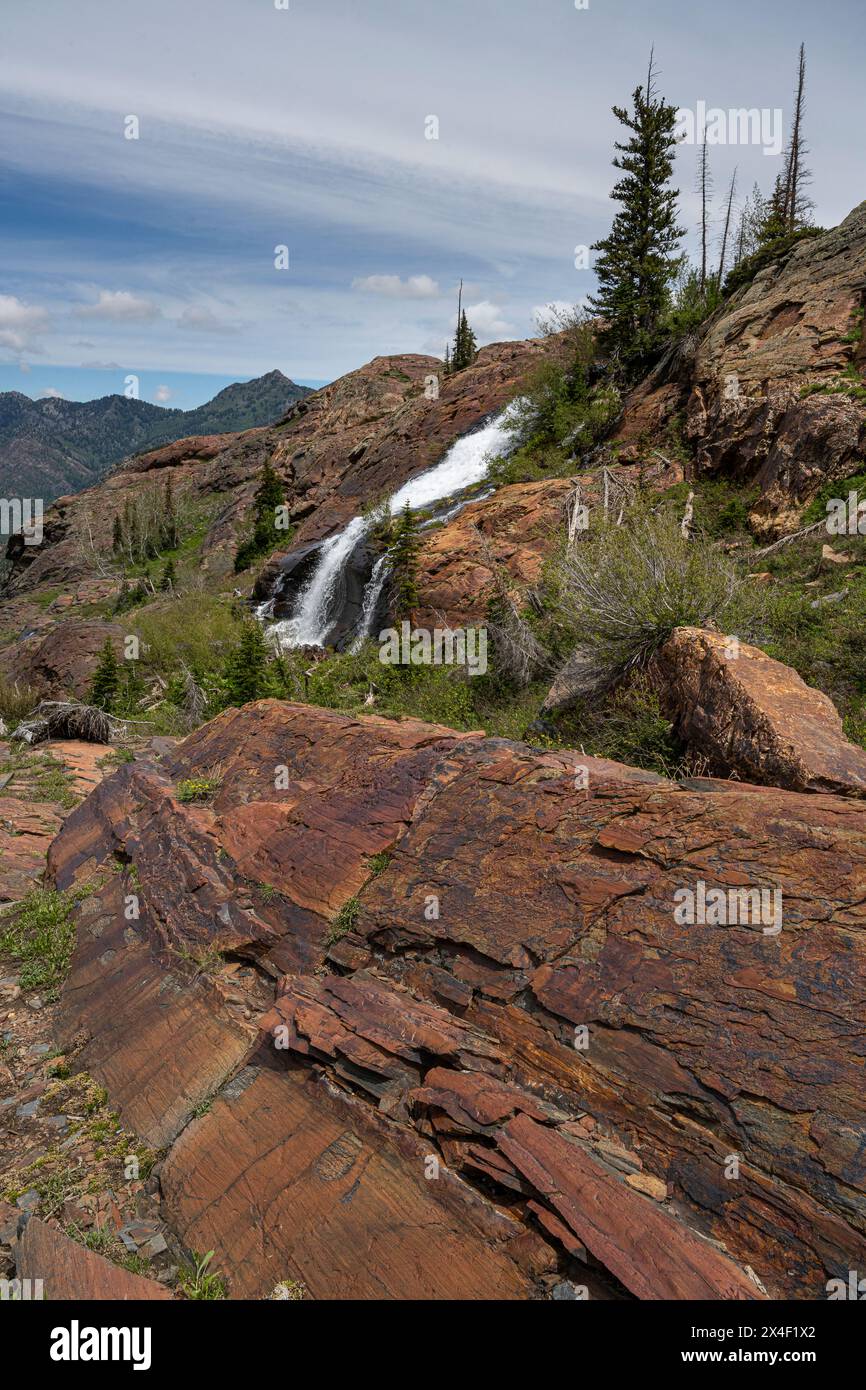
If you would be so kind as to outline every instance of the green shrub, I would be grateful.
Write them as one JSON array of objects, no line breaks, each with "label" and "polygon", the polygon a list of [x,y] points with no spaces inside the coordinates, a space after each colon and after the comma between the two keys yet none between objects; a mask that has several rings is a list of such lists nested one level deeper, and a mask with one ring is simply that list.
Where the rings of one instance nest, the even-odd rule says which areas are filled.
[{"label": "green shrub", "polygon": [[178,782],[175,791],[177,799],[184,803],[209,800],[218,792],[221,785],[221,778],[217,776],[205,776],[196,778],[184,779]]},{"label": "green shrub", "polygon": [[573,644],[592,656],[599,688],[609,685],[628,671],[645,663],[676,627],[716,625],[744,637],[756,628],[758,601],[755,590],[724,556],[709,546],[682,537],[679,520],[669,512],[649,512],[637,503],[627,512],[620,526],[597,519],[587,534],[564,554],[558,563],[556,606],[559,618],[572,634]]}]

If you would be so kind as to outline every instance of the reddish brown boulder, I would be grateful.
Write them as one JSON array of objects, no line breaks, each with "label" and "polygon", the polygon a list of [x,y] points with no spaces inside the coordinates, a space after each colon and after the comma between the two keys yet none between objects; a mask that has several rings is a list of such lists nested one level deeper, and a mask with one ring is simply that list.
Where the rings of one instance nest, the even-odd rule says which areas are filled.
[{"label": "reddish brown boulder", "polygon": [[[263,1293],[290,1276],[320,1295],[489,1297],[543,1296],[564,1276],[602,1297],[760,1297],[759,1279],[773,1297],[823,1298],[827,1280],[866,1264],[866,1181],[860,1002],[866,988],[866,808],[854,800],[719,782],[682,786],[611,764],[402,721],[357,720],[310,708],[267,702],[225,715],[177,748],[162,766],[122,768],[69,819],[51,854],[58,881],[133,861],[83,904],[70,981],[60,1005],[66,1028],[89,1036],[82,1057],[129,1121],[171,1148],[162,1177],[169,1217],[189,1247],[214,1250],[235,1294]],[[220,762],[224,779],[212,805],[177,803],[173,785]],[[350,908],[330,930],[326,922],[341,895]],[[129,893],[140,902],[140,919],[124,919]],[[373,873],[369,857],[385,849],[393,856]],[[209,1113],[187,1122],[205,1096]]]},{"label": "reddish brown boulder", "polygon": [[89,692],[95,669],[106,640],[110,639],[118,657],[123,655],[122,647],[125,630],[120,624],[66,619],[41,636],[16,644],[0,654],[0,668],[9,680],[16,680],[25,687],[29,687],[41,697],[51,699],[85,699]]},{"label": "reddish brown boulder", "polygon": [[556,478],[548,481],[506,486],[490,497],[467,506],[458,516],[426,535],[419,554],[419,591],[423,596],[423,607],[415,614],[417,626],[440,627],[444,619],[453,626],[484,620],[493,591],[491,568],[498,567],[519,595],[538,581],[545,555],[554,549],[559,535],[564,534],[564,502],[575,486],[571,480]]},{"label": "reddish brown boulder", "polygon": [[832,791],[854,796],[866,796],[866,752],[845,738],[842,722],[830,698],[805,684],[798,674],[759,649],[711,631],[683,627],[675,631],[653,661],[652,678],[681,738],[708,759],[710,772],[720,776],[735,774],[744,780],[801,791]]}]

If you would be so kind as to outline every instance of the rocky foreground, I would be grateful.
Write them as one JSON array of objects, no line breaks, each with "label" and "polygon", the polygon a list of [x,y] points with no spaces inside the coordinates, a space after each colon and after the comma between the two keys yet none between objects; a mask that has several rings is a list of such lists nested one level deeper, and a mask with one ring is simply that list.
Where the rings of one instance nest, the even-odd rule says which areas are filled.
[{"label": "rocky foreground", "polygon": [[[67,818],[50,852],[50,876],[62,890],[87,880],[102,885],[79,905],[72,969],[58,1007],[57,1040],[106,1090],[127,1129],[164,1154],[150,1182],[169,1230],[189,1249],[214,1252],[233,1297],[261,1297],[286,1280],[318,1298],[815,1298],[866,1260],[862,998],[866,989],[866,810],[860,800],[705,779],[677,784],[626,767],[404,720],[361,719],[269,700],[221,716],[176,747],[120,767]],[[781,891],[781,927],[683,922],[674,905],[701,883],[704,891],[760,886]],[[88,1279],[56,1260],[57,1292],[78,1293]],[[211,770],[208,801],[182,801],[184,783]]]}]

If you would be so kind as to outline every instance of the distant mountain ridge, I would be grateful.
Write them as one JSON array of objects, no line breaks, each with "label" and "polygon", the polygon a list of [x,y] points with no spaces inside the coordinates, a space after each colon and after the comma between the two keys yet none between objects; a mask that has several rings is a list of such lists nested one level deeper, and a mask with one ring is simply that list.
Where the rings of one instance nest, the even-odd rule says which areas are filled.
[{"label": "distant mountain ridge", "polygon": [[0,497],[39,497],[46,501],[89,487],[125,457],[190,435],[224,433],[275,423],[296,402],[310,393],[310,388],[297,385],[277,369],[258,378],[229,385],[208,402],[192,410],[171,409],[116,394],[85,402],[51,398],[35,401],[20,392],[0,392]]}]

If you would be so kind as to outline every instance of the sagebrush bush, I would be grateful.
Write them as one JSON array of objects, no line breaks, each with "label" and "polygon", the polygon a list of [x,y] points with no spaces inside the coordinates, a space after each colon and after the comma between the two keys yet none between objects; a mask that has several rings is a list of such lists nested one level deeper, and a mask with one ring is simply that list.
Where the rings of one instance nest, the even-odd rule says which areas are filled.
[{"label": "sagebrush bush", "polygon": [[570,628],[575,645],[593,656],[599,688],[610,684],[631,670],[644,664],[677,627],[714,625],[745,638],[755,631],[759,601],[754,588],[726,557],[702,540],[683,537],[678,518],[662,511],[653,513],[636,504],[625,515],[621,525],[600,521],[561,557],[555,570],[557,589],[555,604],[562,622]]}]

